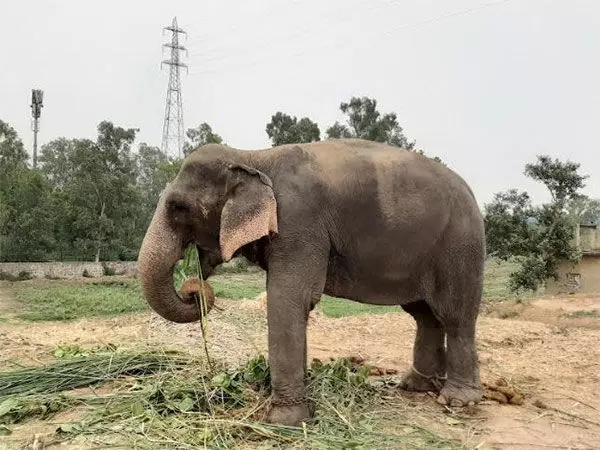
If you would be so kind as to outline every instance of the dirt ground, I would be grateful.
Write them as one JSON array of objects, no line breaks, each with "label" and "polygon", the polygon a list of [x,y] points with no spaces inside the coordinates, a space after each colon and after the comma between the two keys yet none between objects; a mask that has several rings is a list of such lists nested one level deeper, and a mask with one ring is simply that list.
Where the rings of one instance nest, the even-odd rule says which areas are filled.
[{"label": "dirt ground", "polygon": [[[478,344],[482,381],[491,383],[502,377],[525,394],[523,405],[500,404],[489,399],[474,408],[452,410],[437,404],[432,396],[425,394],[404,394],[408,405],[406,422],[414,422],[459,440],[468,448],[507,449],[600,449],[600,296],[573,296],[546,298],[519,303],[510,301],[484,304],[478,325]],[[183,348],[192,352],[203,352],[199,325],[181,325],[168,323],[151,312],[113,318],[85,319],[69,322],[27,323],[11,318],[17,307],[5,285],[0,284],[0,358],[0,367],[10,367],[11,362],[39,363],[51,359],[55,345],[76,343],[82,346],[113,344],[124,347],[159,346],[167,348]],[[309,321],[309,357],[325,360],[329,357],[360,356],[370,364],[404,371],[409,368],[416,325],[407,314],[364,315],[338,319],[328,318],[317,311]],[[223,311],[213,310],[209,317],[209,348],[211,353],[229,362],[236,362],[259,352],[266,352],[266,315],[263,301],[231,301],[219,299],[217,303]],[[48,432],[54,428],[31,422],[19,435],[33,440],[36,433]],[[1,449],[7,438],[0,438]]]}]

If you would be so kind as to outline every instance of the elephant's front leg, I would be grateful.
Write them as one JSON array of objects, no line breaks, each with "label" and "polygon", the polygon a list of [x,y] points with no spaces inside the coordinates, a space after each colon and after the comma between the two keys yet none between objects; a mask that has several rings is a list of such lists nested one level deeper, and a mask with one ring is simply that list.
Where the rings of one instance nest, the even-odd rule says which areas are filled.
[{"label": "elephant's front leg", "polygon": [[267,306],[269,362],[271,373],[272,389],[271,408],[267,417],[268,422],[294,426],[299,425],[310,416],[306,394],[307,322],[311,306],[320,299],[326,276],[326,258],[321,259],[313,251],[304,255],[296,253],[291,257],[270,257],[267,280]]}]

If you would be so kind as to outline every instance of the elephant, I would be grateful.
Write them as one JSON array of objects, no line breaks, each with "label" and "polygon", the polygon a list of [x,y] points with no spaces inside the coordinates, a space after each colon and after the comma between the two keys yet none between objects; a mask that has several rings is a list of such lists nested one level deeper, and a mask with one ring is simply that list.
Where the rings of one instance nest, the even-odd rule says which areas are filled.
[{"label": "elephant", "polygon": [[167,320],[185,324],[201,319],[196,303],[180,298],[173,285],[173,268],[189,244],[197,246],[204,278],[210,277],[216,267],[239,255],[266,270],[268,355],[272,384],[270,403],[265,419],[269,423],[297,426],[315,416],[307,398],[307,323],[310,312],[324,294],[358,302],[379,305],[398,305],[413,317],[417,324],[411,368],[404,374],[399,387],[409,391],[435,391],[438,403],[458,407],[480,403],[482,394],[475,334],[482,293],[485,246],[483,217],[471,189],[464,179],[448,167],[417,152],[361,139],[333,139],[305,144],[288,144],[265,149],[243,150],[220,144],[202,145],[186,157],[178,174],[162,193],[138,255],[138,273],[143,295],[153,310]]}]

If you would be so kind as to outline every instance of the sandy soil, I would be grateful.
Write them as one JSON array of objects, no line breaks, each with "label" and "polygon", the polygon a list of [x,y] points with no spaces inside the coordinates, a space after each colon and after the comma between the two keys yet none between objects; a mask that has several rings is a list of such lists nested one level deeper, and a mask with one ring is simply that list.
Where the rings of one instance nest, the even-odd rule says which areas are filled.
[{"label": "sandy soil", "polygon": [[[573,317],[572,312],[600,310],[600,296],[571,296],[540,299],[523,303],[507,302],[485,304],[478,325],[478,344],[482,381],[491,383],[502,377],[525,394],[523,405],[507,405],[488,400],[469,410],[451,410],[436,404],[432,396],[425,394],[404,394],[410,413],[406,420],[419,423],[444,435],[458,439],[468,448],[507,449],[599,449],[600,443],[600,317],[593,314]],[[0,349],[0,367],[8,367],[11,362],[41,362],[51,359],[56,344],[77,343],[82,346],[113,344],[125,347],[156,346],[185,349],[191,352],[203,352],[199,325],[181,325],[169,323],[151,313],[100,319],[84,319],[71,322],[25,323],[10,317],[17,307],[11,299],[8,290],[0,285]],[[309,326],[309,357],[323,359],[340,356],[361,356],[370,364],[404,371],[409,367],[416,324],[408,315],[401,313],[333,319],[316,312],[311,318]],[[263,298],[252,301],[230,301],[219,299],[217,303],[223,310],[211,312],[209,319],[209,350],[229,362],[236,362],[259,352],[266,352],[266,317]],[[35,433],[50,433],[55,427],[37,423],[29,423],[26,431],[33,443]],[[0,450],[7,444],[7,438],[0,438]]]}]

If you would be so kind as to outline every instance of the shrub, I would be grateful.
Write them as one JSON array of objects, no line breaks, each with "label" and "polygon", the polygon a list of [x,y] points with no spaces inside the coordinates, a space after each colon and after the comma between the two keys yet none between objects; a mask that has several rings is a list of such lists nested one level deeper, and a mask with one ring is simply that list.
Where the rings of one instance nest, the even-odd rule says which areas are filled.
[{"label": "shrub", "polygon": [[33,279],[33,277],[30,272],[26,271],[20,271],[16,276],[10,273],[2,271],[0,271],[0,280],[5,281],[9,281],[13,282],[18,281],[24,281]]},{"label": "shrub", "polygon": [[102,263],[103,273],[104,276],[112,276],[116,275],[116,270],[110,267],[105,263]]},{"label": "shrub", "polygon": [[61,277],[53,275],[47,274],[45,275],[45,279],[52,280],[60,280],[61,278]]}]

